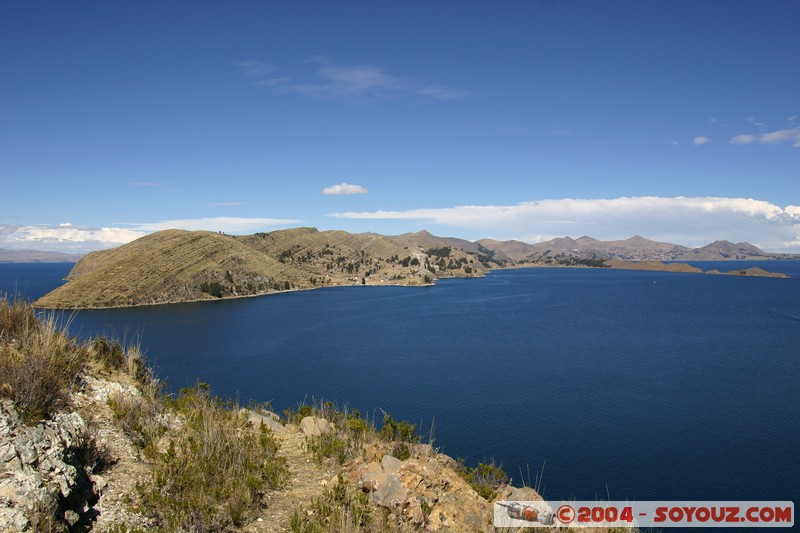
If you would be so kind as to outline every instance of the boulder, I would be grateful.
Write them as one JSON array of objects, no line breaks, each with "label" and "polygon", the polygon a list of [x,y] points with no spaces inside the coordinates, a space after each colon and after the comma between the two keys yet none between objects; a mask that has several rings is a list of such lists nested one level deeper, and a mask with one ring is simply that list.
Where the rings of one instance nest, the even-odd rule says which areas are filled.
[{"label": "boulder", "polygon": [[399,514],[411,493],[401,482],[400,477],[395,469],[394,471],[385,469],[381,463],[373,462],[366,465],[359,478],[359,485],[364,491],[369,493],[370,499],[373,503],[387,508]]},{"label": "boulder", "polygon": [[332,430],[332,424],[325,419],[309,416],[302,418],[300,425],[300,429],[306,436],[315,437]]},{"label": "boulder", "polygon": [[279,422],[279,417],[273,413],[267,412],[264,414],[260,414],[248,409],[241,409],[241,412],[247,416],[250,423],[257,429],[263,424],[274,432],[279,433],[285,431],[285,427]]}]

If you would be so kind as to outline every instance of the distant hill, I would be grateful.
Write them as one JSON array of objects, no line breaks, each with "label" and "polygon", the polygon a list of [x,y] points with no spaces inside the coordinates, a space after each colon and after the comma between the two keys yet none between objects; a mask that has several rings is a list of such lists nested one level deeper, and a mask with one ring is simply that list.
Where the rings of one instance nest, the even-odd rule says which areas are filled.
[{"label": "distant hill", "polygon": [[289,290],[341,285],[419,285],[432,284],[437,278],[483,276],[490,267],[500,266],[488,258],[458,250],[439,241],[421,241],[417,244],[408,239],[374,234],[352,234],[342,231],[319,231],[314,228],[297,228],[245,236],[233,236],[204,231],[165,230],[148,235],[118,248],[90,253],[78,262],[68,276],[68,282],[37,301],[36,306],[51,308],[95,308],[142,305],[256,295]]},{"label": "distant hill", "polygon": [[718,241],[701,248],[690,248],[674,244],[655,241],[639,236],[635,236],[625,240],[603,241],[586,236],[576,239],[568,237],[554,239],[534,244],[529,244],[516,241],[498,241],[487,239],[476,241],[484,247],[495,252],[494,258],[501,254],[516,262],[546,263],[548,259],[571,257],[590,259],[615,259],[631,261],[676,261],[701,260],[798,259],[800,255],[767,253],[748,243],[733,243],[726,241]]},{"label": "distant hill", "polygon": [[75,263],[83,256],[80,254],[68,254],[56,252],[35,250],[12,250],[0,248],[0,263]]}]

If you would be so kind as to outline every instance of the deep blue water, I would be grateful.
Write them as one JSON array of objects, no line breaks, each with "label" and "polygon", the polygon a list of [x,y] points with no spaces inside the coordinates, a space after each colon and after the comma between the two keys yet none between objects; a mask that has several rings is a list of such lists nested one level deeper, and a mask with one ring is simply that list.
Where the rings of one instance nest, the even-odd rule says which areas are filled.
[{"label": "deep blue water", "polygon": [[[380,417],[379,408],[427,427],[435,419],[435,442],[446,453],[475,462],[494,456],[517,482],[543,471],[542,489],[546,498],[669,500],[796,500],[800,492],[798,447],[800,433],[800,262],[701,263],[701,267],[729,270],[756,265],[797,276],[788,280],[590,269],[531,269],[498,271],[478,280],[445,280],[426,288],[372,287],[335,288],[246,299],[78,313],[72,322],[73,333],[86,336],[104,333],[139,341],[172,391],[203,379],[219,394],[271,403],[277,411],[304,401],[331,399]],[[32,271],[30,282],[18,283],[29,296],[47,284]],[[8,285],[7,265],[0,265],[0,292]],[[67,264],[49,281],[54,287],[70,268]]]},{"label": "deep blue water", "polygon": [[73,267],[75,263],[0,263],[0,295],[6,295],[12,298],[19,295],[31,300],[41,297],[64,283],[63,279]]}]

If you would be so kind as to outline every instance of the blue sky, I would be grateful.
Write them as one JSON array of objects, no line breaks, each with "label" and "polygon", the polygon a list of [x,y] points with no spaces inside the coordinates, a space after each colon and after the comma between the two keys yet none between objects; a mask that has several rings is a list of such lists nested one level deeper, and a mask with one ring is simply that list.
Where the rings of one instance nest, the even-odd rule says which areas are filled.
[{"label": "blue sky", "polygon": [[547,2],[1,2],[0,13],[0,247],[82,251],[118,245],[155,230],[171,227],[247,233],[299,226],[394,234],[425,229],[440,235],[537,241],[564,235],[615,239],[638,235],[696,247],[718,239],[751,242],[771,251],[800,251],[800,3],[793,1]]}]

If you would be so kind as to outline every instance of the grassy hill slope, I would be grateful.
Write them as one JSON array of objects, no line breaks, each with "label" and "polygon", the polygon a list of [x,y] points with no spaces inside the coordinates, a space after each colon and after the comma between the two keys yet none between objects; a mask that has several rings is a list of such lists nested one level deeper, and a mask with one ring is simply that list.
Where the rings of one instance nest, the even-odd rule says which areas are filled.
[{"label": "grassy hill slope", "polygon": [[166,230],[149,235],[118,248],[89,254],[78,263],[68,277],[70,281],[37,301],[37,306],[53,308],[82,308],[138,305],[208,299],[224,296],[238,296],[266,292],[296,277],[295,269],[249,247],[233,237],[205,231]]},{"label": "grassy hill slope", "polygon": [[48,308],[93,308],[143,305],[255,295],[278,291],[340,285],[367,284],[421,285],[430,284],[440,277],[482,276],[488,268],[479,257],[434,241],[426,243],[430,248],[414,245],[398,238],[372,234],[352,234],[342,231],[319,231],[314,228],[296,228],[246,236],[232,236],[204,231],[167,230],[151,234],[115,249],[91,253],[78,262],[68,276],[69,282],[38,300],[36,306]]}]

